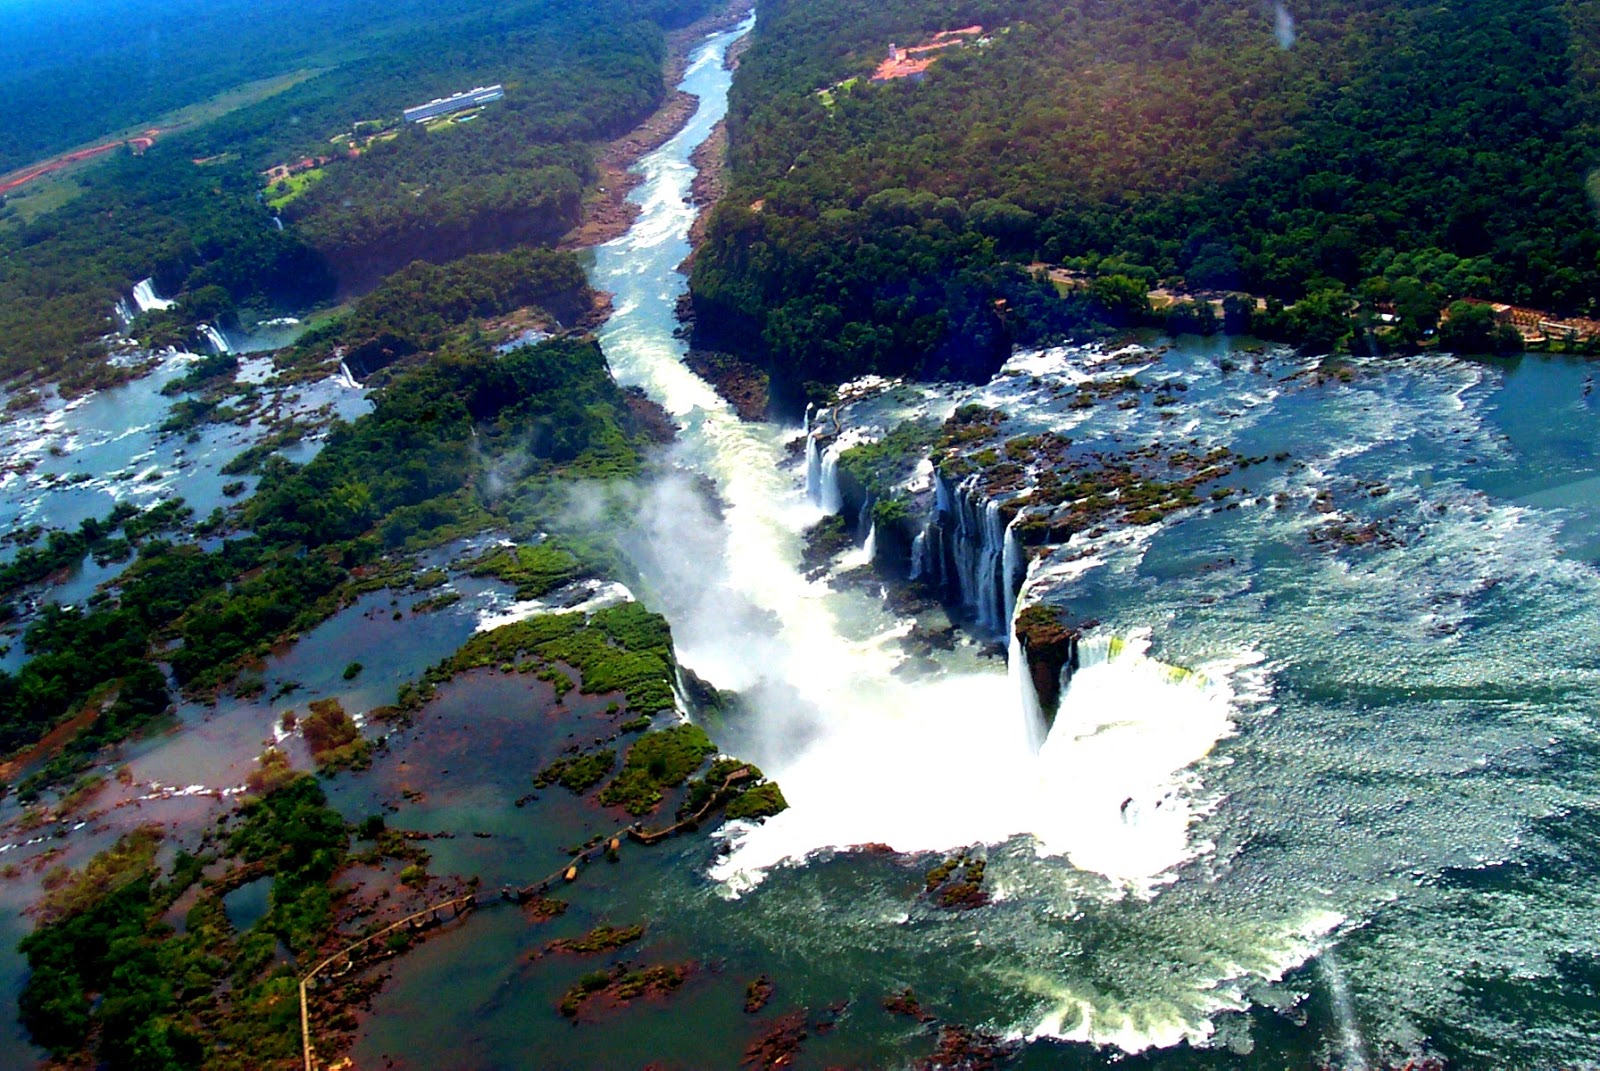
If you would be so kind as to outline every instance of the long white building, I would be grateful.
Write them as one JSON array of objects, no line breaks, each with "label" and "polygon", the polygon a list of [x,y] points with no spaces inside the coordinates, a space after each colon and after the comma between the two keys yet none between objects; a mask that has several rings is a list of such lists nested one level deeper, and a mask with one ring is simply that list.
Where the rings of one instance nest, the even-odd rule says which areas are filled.
[{"label": "long white building", "polygon": [[405,109],[403,113],[404,120],[408,122],[419,122],[442,115],[501,99],[504,95],[503,85],[497,84],[492,86],[476,88],[444,98],[438,98],[421,105]]}]

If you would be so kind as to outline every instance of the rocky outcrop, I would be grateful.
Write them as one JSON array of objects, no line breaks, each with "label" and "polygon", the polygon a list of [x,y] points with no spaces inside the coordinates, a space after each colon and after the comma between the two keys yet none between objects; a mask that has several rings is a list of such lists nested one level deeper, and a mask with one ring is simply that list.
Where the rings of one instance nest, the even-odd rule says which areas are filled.
[{"label": "rocky outcrop", "polygon": [[1078,645],[1082,629],[1067,620],[1063,611],[1058,608],[1042,604],[1025,606],[1016,615],[1013,627],[1026,673],[1037,697],[1040,714],[1047,725],[1052,724],[1058,709],[1064,686],[1079,665]]}]

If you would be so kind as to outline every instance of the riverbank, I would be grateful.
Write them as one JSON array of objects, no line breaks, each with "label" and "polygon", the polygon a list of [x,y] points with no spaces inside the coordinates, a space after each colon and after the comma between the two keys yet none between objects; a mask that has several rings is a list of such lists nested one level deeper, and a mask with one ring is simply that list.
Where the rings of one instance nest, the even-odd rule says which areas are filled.
[{"label": "riverbank", "polygon": [[668,34],[668,49],[662,73],[666,84],[674,87],[657,110],[642,123],[605,146],[596,162],[600,176],[594,188],[586,195],[581,223],[561,239],[557,248],[575,250],[597,246],[622,236],[639,216],[640,208],[627,199],[643,180],[632,168],[647,154],[661,147],[683,128],[700,104],[697,98],[676,87],[682,81],[692,49],[708,35],[734,28],[754,11],[754,0],[732,0],[715,12]]}]

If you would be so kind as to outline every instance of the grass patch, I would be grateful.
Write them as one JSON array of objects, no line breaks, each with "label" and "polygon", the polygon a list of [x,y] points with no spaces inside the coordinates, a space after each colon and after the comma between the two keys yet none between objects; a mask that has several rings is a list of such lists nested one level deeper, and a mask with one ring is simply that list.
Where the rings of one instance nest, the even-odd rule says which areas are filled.
[{"label": "grass patch", "polygon": [[294,174],[269,186],[266,203],[272,210],[280,210],[302,196],[313,186],[327,176],[324,168],[318,167]]}]

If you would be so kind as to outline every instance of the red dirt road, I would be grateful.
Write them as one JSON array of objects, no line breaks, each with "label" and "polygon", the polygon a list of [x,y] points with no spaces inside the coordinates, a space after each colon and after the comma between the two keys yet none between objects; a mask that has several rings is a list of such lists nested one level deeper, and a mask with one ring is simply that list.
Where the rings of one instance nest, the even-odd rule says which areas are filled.
[{"label": "red dirt road", "polygon": [[153,129],[138,137],[105,143],[100,145],[66,154],[41,164],[35,165],[0,182],[0,196],[44,175],[71,165],[104,154],[127,144],[137,152],[143,152],[149,148],[161,131]]}]

